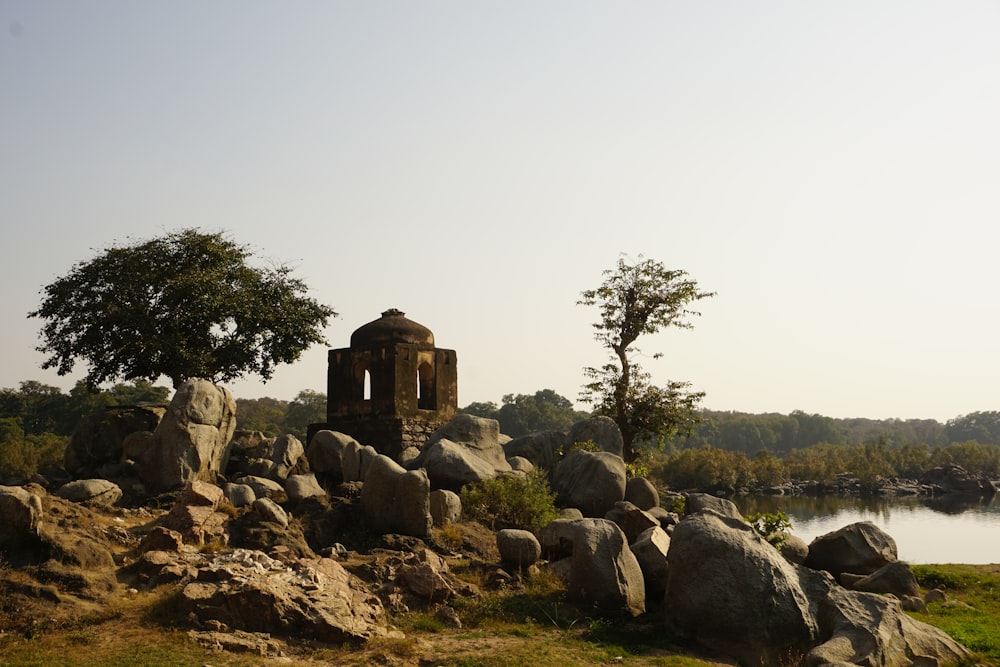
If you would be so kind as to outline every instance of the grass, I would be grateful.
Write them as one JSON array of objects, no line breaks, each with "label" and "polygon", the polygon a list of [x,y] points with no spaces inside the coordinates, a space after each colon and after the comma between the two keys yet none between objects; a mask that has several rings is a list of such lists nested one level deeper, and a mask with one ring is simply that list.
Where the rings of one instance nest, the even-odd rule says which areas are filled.
[{"label": "grass", "polygon": [[940,628],[976,654],[973,663],[1000,666],[1000,566],[940,565],[913,565],[912,569],[920,585],[927,589],[940,588],[945,591],[947,599],[943,602],[933,602],[928,604],[928,614],[911,614],[917,619]]}]

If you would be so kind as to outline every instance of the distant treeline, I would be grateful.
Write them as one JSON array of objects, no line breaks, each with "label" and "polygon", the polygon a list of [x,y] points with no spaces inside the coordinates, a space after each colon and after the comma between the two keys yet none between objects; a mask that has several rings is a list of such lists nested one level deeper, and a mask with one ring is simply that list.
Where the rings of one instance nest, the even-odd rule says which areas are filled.
[{"label": "distant treeline", "polygon": [[753,455],[763,449],[780,456],[818,444],[841,445],[879,444],[894,448],[910,445],[925,445],[932,448],[956,443],[975,442],[982,444],[1000,444],[1000,411],[976,412],[954,418],[943,424],[933,419],[894,419],[878,420],[859,418],[839,419],[797,411],[785,415],[773,413],[757,414],[737,412],[703,411],[702,420],[691,437],[673,443],[675,448],[696,448],[709,445],[725,450]]}]

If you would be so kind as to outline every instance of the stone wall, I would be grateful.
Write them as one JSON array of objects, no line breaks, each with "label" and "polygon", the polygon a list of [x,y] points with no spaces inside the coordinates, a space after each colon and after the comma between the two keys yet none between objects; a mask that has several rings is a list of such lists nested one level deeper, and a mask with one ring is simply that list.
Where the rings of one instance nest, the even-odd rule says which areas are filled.
[{"label": "stone wall", "polygon": [[422,449],[429,436],[448,422],[415,418],[406,418],[384,419],[360,417],[342,417],[331,422],[309,425],[309,440],[315,432],[325,429],[340,432],[351,436],[361,444],[373,446],[378,452],[396,460],[404,448],[411,447]]}]

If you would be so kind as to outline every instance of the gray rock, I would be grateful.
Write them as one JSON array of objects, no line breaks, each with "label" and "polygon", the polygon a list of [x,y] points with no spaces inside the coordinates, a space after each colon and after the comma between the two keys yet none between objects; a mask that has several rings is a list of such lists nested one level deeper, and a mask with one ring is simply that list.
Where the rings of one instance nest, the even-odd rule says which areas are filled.
[{"label": "gray rock", "polygon": [[519,457],[527,459],[535,466],[550,470],[554,468],[567,444],[567,437],[565,433],[560,431],[546,431],[529,434],[512,439],[503,445],[505,455],[509,458]]},{"label": "gray rock", "polygon": [[688,515],[707,509],[714,511],[725,516],[745,522],[745,520],[738,508],[733,502],[726,499],[703,493],[690,493],[685,495],[685,514]]},{"label": "gray rock", "polygon": [[511,567],[523,570],[537,562],[541,556],[541,547],[537,538],[530,531],[515,529],[502,529],[497,534],[497,545],[502,564]]},{"label": "gray rock", "polygon": [[807,567],[830,572],[835,578],[845,572],[869,575],[887,564],[898,561],[896,545],[894,539],[871,522],[857,522],[822,536],[815,538],[809,546],[809,554],[804,563]]},{"label": "gray rock", "polygon": [[446,439],[440,439],[425,448],[414,464],[425,469],[433,487],[458,491],[465,485],[494,478],[497,472],[491,463],[477,455],[477,451]]},{"label": "gray rock", "polygon": [[[357,450],[360,446],[355,439],[346,434],[328,430],[320,430],[314,434],[305,453],[311,469],[314,473],[322,474],[333,484],[338,484],[345,481],[358,481],[357,474]],[[344,453],[352,443],[354,448],[354,456],[353,467],[349,461],[348,466],[354,469],[345,475]]]},{"label": "gray rock", "polygon": [[435,490],[430,493],[429,498],[429,506],[434,525],[439,527],[452,523],[456,523],[461,520],[462,512],[462,506],[460,497],[455,493],[448,490]]},{"label": "gray rock", "polygon": [[288,477],[299,462],[300,458],[305,454],[304,446],[295,436],[286,434],[278,437],[273,443],[271,451],[271,468],[268,476],[278,481],[284,480]]},{"label": "gray rock", "polygon": [[385,455],[378,455],[370,465],[361,492],[361,503],[370,526],[380,533],[397,533],[425,538],[430,532],[433,522],[430,512],[430,485],[428,477],[423,470],[407,471]]},{"label": "gray rock", "polygon": [[626,483],[625,465],[621,457],[605,452],[591,452],[580,450],[574,450],[559,463],[553,476],[553,490],[557,496],[557,505],[576,507],[587,517],[602,517],[618,502],[623,500]]},{"label": "gray rock", "polygon": [[285,494],[289,500],[296,501],[309,497],[320,496],[325,496],[326,492],[319,483],[314,474],[291,475],[285,481],[284,486]]},{"label": "gray rock", "polygon": [[575,522],[584,518],[582,516],[552,520],[539,531],[539,540],[543,556],[550,561],[555,561],[568,558],[572,555],[573,541],[575,534]]},{"label": "gray rock", "polygon": [[468,450],[484,461],[495,470],[509,470],[504,450],[499,441],[499,424],[496,420],[478,417],[470,414],[463,413],[457,415],[451,420],[432,434],[425,445],[424,451],[431,445],[441,440],[448,440],[462,445]]},{"label": "gray rock", "polygon": [[165,406],[148,405],[148,406],[110,407],[98,413],[87,415],[80,420],[72,435],[65,451],[64,462],[65,469],[72,475],[79,476],[86,472],[92,473],[105,464],[121,462],[123,453],[123,442],[131,434],[137,432],[152,433],[158,424],[166,410]]},{"label": "gray rock", "polygon": [[289,517],[286,511],[278,504],[269,498],[258,498],[252,505],[253,510],[260,516],[262,521],[278,524],[283,528],[287,528],[289,521]]},{"label": "gray rock", "polygon": [[602,519],[581,519],[573,523],[574,532],[569,585],[567,591],[568,597],[596,606],[598,610],[607,613],[623,613],[634,617],[645,611],[645,586],[641,568],[625,541],[625,535],[615,523]]},{"label": "gray rock", "polygon": [[635,505],[640,509],[644,510],[648,510],[659,506],[659,495],[655,487],[650,481],[642,477],[635,477],[628,480],[626,484],[625,496],[625,500]]},{"label": "gray rock", "polygon": [[416,447],[410,446],[403,449],[397,458],[397,462],[403,467],[407,469],[411,469],[415,466],[411,465],[419,456],[421,450]]},{"label": "gray rock", "polygon": [[666,587],[668,568],[667,554],[670,546],[670,537],[661,527],[655,526],[648,529],[641,533],[629,547],[641,568],[645,582],[647,599],[651,597],[658,599],[662,598]]},{"label": "gray rock", "polygon": [[0,546],[9,543],[18,543],[35,536],[38,523],[44,513],[41,497],[37,493],[32,493],[21,487],[5,486],[0,486]]},{"label": "gray rock", "polygon": [[808,555],[809,547],[800,537],[793,535],[788,535],[783,543],[782,542],[779,548],[781,555],[790,562],[799,565],[803,564]]},{"label": "gray rock", "polygon": [[116,483],[103,479],[86,479],[69,482],[58,489],[55,493],[60,497],[73,502],[83,503],[95,507],[113,507],[122,497],[122,490]]},{"label": "gray rock", "polygon": [[[894,595],[898,598],[911,597],[919,595],[919,586],[915,576],[907,563],[897,561],[886,565],[870,575],[862,576],[850,586],[853,590]],[[846,572],[842,577],[847,576]]]},{"label": "gray rock", "polygon": [[517,471],[527,473],[532,471],[535,467],[527,458],[520,456],[515,456],[508,459],[508,463],[513,471]]},{"label": "gray rock", "polygon": [[284,487],[280,483],[265,477],[249,475],[235,480],[239,483],[249,486],[253,489],[256,498],[270,498],[274,500],[283,501],[286,497]]},{"label": "gray rock", "polygon": [[223,488],[224,494],[227,501],[236,508],[240,508],[251,505],[257,498],[256,494],[251,486],[246,484],[232,483],[226,483]]},{"label": "gray rock", "polygon": [[166,412],[154,431],[154,443],[136,463],[136,471],[143,483],[153,492],[172,490],[194,480],[214,482],[226,467],[230,441],[236,425],[236,403],[228,390],[201,379],[191,379],[182,384],[175,394]]},{"label": "gray rock", "polygon": [[743,664],[779,664],[790,655],[806,655],[805,665],[835,664],[929,665],[962,659],[968,653],[940,630],[918,622],[903,614],[897,601],[871,594],[849,591],[837,585],[828,574],[789,563],[746,522],[708,509],[686,516],[675,528],[668,554],[668,579],[664,600],[668,626],[673,632],[734,656]]},{"label": "gray rock", "polygon": [[633,543],[639,535],[650,528],[659,526],[659,522],[656,518],[627,501],[621,501],[605,514],[604,518],[617,524],[623,531],[629,544]]},{"label": "gray rock", "polygon": [[366,445],[357,449],[357,454],[358,466],[355,478],[347,481],[365,481],[368,471],[370,467],[379,454],[375,448],[370,445]]},{"label": "gray rock", "polygon": [[603,451],[613,454],[619,457],[623,456],[623,439],[619,427],[611,418],[604,416],[598,416],[577,422],[570,427],[567,434],[567,442],[570,447],[575,443],[581,443],[591,441]]}]

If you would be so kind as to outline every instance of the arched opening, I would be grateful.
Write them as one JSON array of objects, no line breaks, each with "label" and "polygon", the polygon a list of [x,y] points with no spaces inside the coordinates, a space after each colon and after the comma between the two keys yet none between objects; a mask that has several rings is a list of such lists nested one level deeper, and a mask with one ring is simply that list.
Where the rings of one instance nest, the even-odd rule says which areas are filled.
[{"label": "arched opening", "polygon": [[356,400],[371,401],[371,376],[367,362],[358,362],[354,368],[355,392]]},{"label": "arched opening", "polygon": [[363,400],[367,401],[371,401],[371,374],[366,368],[364,372],[363,387]]},{"label": "arched opening", "polygon": [[436,409],[436,402],[434,376],[434,371],[432,366],[426,362],[422,362],[417,369],[417,406],[419,409],[430,410]]}]

